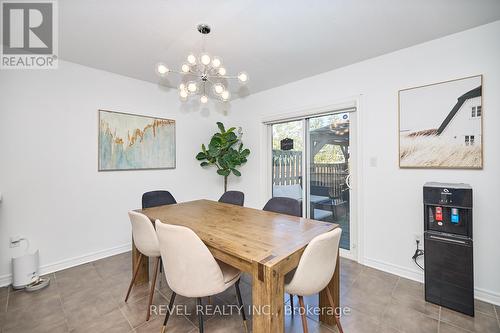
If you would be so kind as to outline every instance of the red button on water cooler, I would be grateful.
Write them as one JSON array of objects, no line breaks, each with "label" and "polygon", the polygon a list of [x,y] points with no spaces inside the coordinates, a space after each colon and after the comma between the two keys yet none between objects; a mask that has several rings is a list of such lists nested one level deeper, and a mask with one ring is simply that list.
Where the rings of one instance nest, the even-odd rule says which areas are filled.
[{"label": "red button on water cooler", "polygon": [[443,219],[442,211],[442,207],[436,207],[436,211],[435,218],[436,221],[442,221]]}]

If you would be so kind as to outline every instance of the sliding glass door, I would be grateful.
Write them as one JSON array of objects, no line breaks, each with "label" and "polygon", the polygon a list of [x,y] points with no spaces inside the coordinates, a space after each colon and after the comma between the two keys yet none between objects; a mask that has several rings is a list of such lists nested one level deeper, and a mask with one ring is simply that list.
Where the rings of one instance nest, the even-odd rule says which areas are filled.
[{"label": "sliding glass door", "polygon": [[355,258],[355,243],[353,238],[355,226],[352,216],[353,178],[351,171],[353,167],[353,146],[355,142],[354,130],[355,112],[341,112],[271,124],[272,154],[272,197],[288,197],[296,199],[302,202],[303,216],[321,221],[339,224],[343,231],[340,245],[342,254],[349,257]]},{"label": "sliding glass door", "polygon": [[351,249],[350,234],[350,139],[350,118],[349,113],[334,114],[307,119],[308,127],[308,174],[307,205],[308,209],[307,216],[313,219],[340,224],[342,230],[340,248],[348,251]]},{"label": "sliding glass door", "polygon": [[303,162],[304,140],[304,125],[302,120],[286,122],[271,125],[272,129],[272,197],[288,197],[303,201]]}]

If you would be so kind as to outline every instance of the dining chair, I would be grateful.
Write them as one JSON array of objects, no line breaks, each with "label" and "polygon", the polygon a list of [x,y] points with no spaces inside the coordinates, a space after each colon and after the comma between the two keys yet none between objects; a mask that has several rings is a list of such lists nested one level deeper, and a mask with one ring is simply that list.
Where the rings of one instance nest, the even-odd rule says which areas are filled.
[{"label": "dining chair", "polygon": [[145,192],[142,196],[142,208],[144,209],[163,205],[176,204],[177,202],[173,196],[169,191],[163,190],[158,190],[154,191]]},{"label": "dining chair", "polygon": [[234,285],[236,289],[238,304],[240,308],[244,326],[247,331],[246,319],[239,286],[241,272],[237,269],[220,261],[216,260],[201,239],[190,228],[163,223],[156,219],[156,227],[165,274],[169,286],[173,292],[167,309],[161,333],[165,331],[170,314],[173,308],[175,298],[177,294],[187,297],[197,299],[197,312],[199,323],[199,332],[203,333],[203,312],[198,311],[201,307],[202,298],[220,293]]},{"label": "dining chair", "polygon": [[232,204],[234,205],[243,206],[244,204],[244,193],[239,191],[227,191],[222,195],[218,201],[224,203]]},{"label": "dining chair", "polygon": [[290,294],[291,304],[293,304],[293,295],[298,295],[303,328],[304,333],[308,332],[305,306],[303,296],[307,296],[319,293],[321,290],[326,289],[327,297],[331,307],[336,311],[334,316],[339,332],[343,333],[342,327],[333,298],[332,293],[328,285],[335,271],[340,239],[342,230],[339,227],[333,230],[315,237],[306,247],[299,261],[297,268],[289,273],[285,277],[285,292]]},{"label": "dining chair", "polygon": [[[142,209],[148,208],[165,205],[176,204],[177,202],[176,200],[170,192],[165,190],[157,190],[153,191],[145,192],[142,197]],[[161,256],[160,259],[160,274],[162,273],[162,269]],[[161,286],[161,279],[160,284]]]},{"label": "dining chair", "polygon": [[155,259],[153,280],[151,284],[146,319],[147,322],[150,317],[150,309],[154,293],[160,260],[160,252],[158,239],[152,223],[146,215],[132,211],[128,213],[132,226],[132,231],[133,241],[139,253],[139,257],[136,265],[134,268],[133,276],[131,281],[124,301],[127,302],[134,283],[137,277],[140,265],[145,256],[147,261],[150,256]]},{"label": "dining chair", "polygon": [[274,197],[269,200],[263,208],[264,211],[269,211],[277,213],[301,217],[302,215],[301,203],[298,200],[286,197]]}]

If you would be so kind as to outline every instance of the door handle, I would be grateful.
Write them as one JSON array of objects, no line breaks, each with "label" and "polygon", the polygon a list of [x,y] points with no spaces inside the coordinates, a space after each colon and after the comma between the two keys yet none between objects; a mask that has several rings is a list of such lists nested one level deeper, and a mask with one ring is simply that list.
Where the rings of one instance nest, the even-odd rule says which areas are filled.
[{"label": "door handle", "polygon": [[432,236],[428,236],[432,239],[440,240],[445,241],[451,242],[459,244],[468,244],[464,241],[453,239],[442,237],[436,236],[430,235]]},{"label": "door handle", "polygon": [[350,189],[352,189],[351,182],[350,184],[351,178],[351,174],[349,173],[346,178],[345,180],[346,182],[347,187]]}]

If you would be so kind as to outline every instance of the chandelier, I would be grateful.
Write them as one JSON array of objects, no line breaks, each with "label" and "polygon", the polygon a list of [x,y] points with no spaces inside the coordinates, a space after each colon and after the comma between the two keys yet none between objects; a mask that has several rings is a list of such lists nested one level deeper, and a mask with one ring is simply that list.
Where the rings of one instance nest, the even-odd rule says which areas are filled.
[{"label": "chandelier", "polygon": [[[181,66],[179,71],[171,69],[163,63],[156,64],[156,72],[160,77],[164,77],[171,73],[181,74],[183,77],[183,81],[179,86],[179,95],[182,101],[186,101],[191,96],[199,96],[200,103],[207,104],[209,97],[214,97],[224,102],[228,101],[230,97],[229,89],[223,84],[229,79],[236,79],[243,84],[248,82],[249,77],[246,72],[241,72],[237,75],[228,75],[225,67],[223,67],[222,60],[219,56],[212,56],[205,52],[203,52],[198,55],[191,53],[187,56],[186,61]],[[199,24],[196,29],[203,35],[209,34],[211,30],[210,26],[203,24]]]}]

